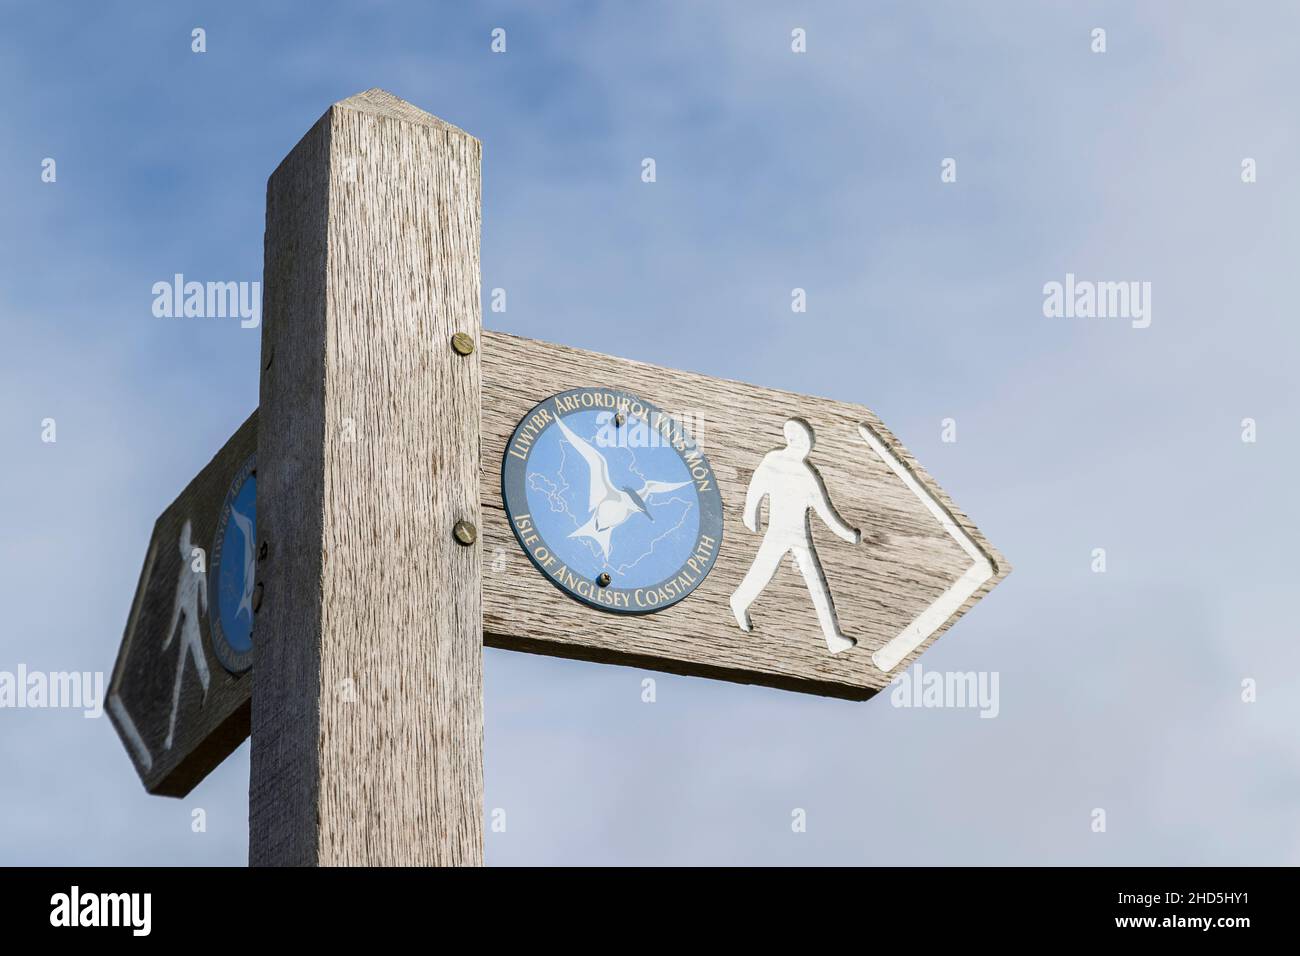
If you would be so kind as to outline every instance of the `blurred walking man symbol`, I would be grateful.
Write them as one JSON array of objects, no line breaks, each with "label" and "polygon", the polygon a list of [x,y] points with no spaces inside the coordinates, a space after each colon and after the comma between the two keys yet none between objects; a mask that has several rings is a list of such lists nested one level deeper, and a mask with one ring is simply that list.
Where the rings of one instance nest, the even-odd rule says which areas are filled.
[{"label": "blurred walking man symbol", "polygon": [[841,633],[826,578],[812,539],[809,511],[813,510],[839,538],[855,545],[861,542],[860,530],[850,527],[833,507],[821,477],[807,459],[816,441],[812,427],[801,419],[789,419],[783,428],[788,447],[767,453],[751,478],[742,517],[748,530],[758,532],[759,508],[763,499],[768,497],[768,527],[752,566],[729,601],[739,627],[748,633],[753,627],[748,610],[772,578],[787,552],[792,554],[808,589],[830,653],[834,654],[855,646],[856,640]]},{"label": "blurred walking man symbol", "polygon": [[195,571],[192,565],[191,523],[187,520],[182,528],[178,545],[182,560],[171,620],[162,649],[166,651],[174,638],[178,623],[182,624],[168,735],[164,745],[167,750],[172,747],[183,676],[187,657],[192,659],[205,695],[208,689],[210,677],[202,644],[199,616],[199,604],[207,611],[206,571]]}]

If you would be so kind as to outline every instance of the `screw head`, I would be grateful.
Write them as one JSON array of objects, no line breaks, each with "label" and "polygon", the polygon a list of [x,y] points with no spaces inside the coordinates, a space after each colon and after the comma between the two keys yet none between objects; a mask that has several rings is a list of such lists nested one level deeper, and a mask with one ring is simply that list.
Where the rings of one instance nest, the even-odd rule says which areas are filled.
[{"label": "screw head", "polygon": [[602,572],[597,579],[597,584],[602,588],[610,586],[611,581],[611,576],[606,572]]},{"label": "screw head", "polygon": [[454,351],[461,356],[467,356],[473,353],[475,349],[475,343],[473,338],[465,332],[456,332],[451,339],[451,344]]},{"label": "screw head", "polygon": [[626,420],[624,414],[618,411],[614,417],[614,423],[616,427],[620,427],[624,424]]},{"label": "screw head", "polygon": [[475,526],[470,522],[463,520],[456,521],[453,531],[453,535],[456,541],[463,546],[469,546],[474,544],[477,539],[477,531]]}]

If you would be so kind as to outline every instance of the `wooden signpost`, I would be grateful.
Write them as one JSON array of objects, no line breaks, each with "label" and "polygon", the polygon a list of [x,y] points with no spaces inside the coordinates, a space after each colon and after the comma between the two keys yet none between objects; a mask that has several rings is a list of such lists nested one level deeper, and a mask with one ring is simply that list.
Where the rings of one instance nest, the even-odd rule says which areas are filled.
[{"label": "wooden signpost", "polygon": [[[482,862],[482,645],[863,699],[884,687],[1010,570],[1006,562],[869,410],[482,330],[479,300],[480,145],[473,137],[382,91],[372,90],[332,106],[275,171],[268,184],[261,406],[157,522],[110,687],[109,712],[149,792],[183,796],[251,732],[250,863],[257,864],[477,864]],[[218,561],[197,562],[192,550],[211,540]]]},{"label": "wooden signpost", "polygon": [[228,490],[245,463],[257,453],[257,414],[253,414],[156,522],[109,688],[107,710],[150,793],[184,796],[249,735],[251,682],[249,672],[233,673],[224,668],[213,650],[210,571],[211,550]]}]

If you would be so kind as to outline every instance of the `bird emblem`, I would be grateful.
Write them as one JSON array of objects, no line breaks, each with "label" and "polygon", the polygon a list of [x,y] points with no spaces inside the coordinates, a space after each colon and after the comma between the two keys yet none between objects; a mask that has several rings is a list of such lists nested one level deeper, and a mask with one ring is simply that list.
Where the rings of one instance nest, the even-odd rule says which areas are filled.
[{"label": "bird emblem", "polygon": [[646,480],[638,490],[628,487],[617,487],[611,479],[608,463],[602,454],[586,441],[577,435],[559,418],[557,424],[565,437],[587,464],[590,474],[588,505],[588,520],[568,537],[586,537],[597,541],[607,561],[611,548],[610,539],[613,531],[639,512],[653,521],[646,499],[655,494],[671,491],[685,486],[690,481],[674,482]]},{"label": "bird emblem", "polygon": [[232,519],[241,532],[243,539],[243,585],[241,598],[234,615],[236,619],[241,612],[247,611],[251,623],[253,614],[252,601],[255,580],[254,527],[253,520],[239,512],[232,503],[230,511]]}]

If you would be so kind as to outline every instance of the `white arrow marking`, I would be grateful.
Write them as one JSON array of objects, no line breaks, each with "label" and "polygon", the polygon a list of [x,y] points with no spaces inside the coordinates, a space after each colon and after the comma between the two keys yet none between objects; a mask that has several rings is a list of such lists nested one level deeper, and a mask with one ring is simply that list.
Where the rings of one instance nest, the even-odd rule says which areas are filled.
[{"label": "white arrow marking", "polygon": [[903,630],[872,655],[873,662],[882,672],[889,672],[936,631],[986,582],[995,575],[991,560],[956,522],[948,511],[918,480],[908,467],[896,457],[867,424],[859,423],[859,430],[863,438],[938,520],[947,532],[974,561],[971,567]]},{"label": "white arrow marking", "polygon": [[110,710],[118,720],[123,732],[136,754],[137,759],[146,773],[151,770],[153,762],[151,754],[142,737],[120,698],[117,694],[113,692],[108,699],[108,705]]}]

